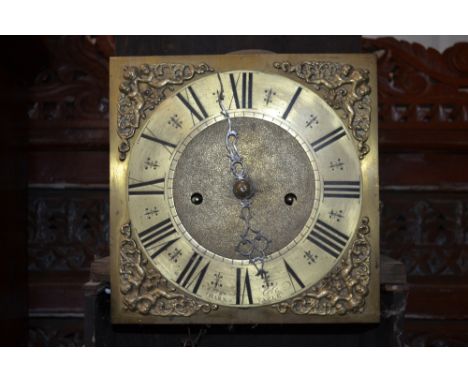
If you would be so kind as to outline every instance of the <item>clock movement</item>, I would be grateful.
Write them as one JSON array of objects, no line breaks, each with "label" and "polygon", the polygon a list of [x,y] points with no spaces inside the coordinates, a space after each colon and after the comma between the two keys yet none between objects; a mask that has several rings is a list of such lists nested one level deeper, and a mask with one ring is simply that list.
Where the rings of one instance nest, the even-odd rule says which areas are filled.
[{"label": "clock movement", "polygon": [[373,55],[232,54],[219,56],[122,57],[111,59],[110,136],[110,215],[112,319],[116,323],[328,323],[374,322],[379,320],[379,229],[376,67]]}]

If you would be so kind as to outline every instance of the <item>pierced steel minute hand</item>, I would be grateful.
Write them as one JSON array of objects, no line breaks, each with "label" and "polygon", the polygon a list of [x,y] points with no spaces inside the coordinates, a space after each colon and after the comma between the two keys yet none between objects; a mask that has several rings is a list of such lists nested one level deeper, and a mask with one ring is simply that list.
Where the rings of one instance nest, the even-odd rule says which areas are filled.
[{"label": "pierced steel minute hand", "polygon": [[230,169],[235,179],[233,190],[234,195],[240,200],[241,208],[240,218],[244,221],[244,229],[240,237],[240,240],[235,249],[237,254],[243,257],[247,257],[250,263],[254,265],[257,270],[257,274],[263,278],[267,278],[267,273],[264,269],[264,264],[267,250],[271,242],[260,230],[256,230],[252,228],[251,223],[252,216],[251,211],[252,197],[254,194],[254,187],[253,187],[243,163],[243,159],[240,155],[236,145],[239,139],[238,132],[232,126],[232,122],[229,113],[224,105],[224,89],[220,74],[217,74],[221,89],[217,92],[218,102],[221,109],[221,113],[227,120],[228,128],[225,140],[226,147],[230,161]]}]

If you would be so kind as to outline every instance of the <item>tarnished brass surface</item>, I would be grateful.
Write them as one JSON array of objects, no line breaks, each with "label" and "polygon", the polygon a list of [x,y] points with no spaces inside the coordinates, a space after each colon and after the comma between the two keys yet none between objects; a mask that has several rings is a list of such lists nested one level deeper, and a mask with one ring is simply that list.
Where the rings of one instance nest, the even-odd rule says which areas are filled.
[{"label": "tarnished brass surface", "polygon": [[[110,131],[111,199],[112,316],[115,323],[233,323],[376,322],[379,315],[379,263],[377,111],[375,58],[369,55],[293,55],[256,54],[252,55],[119,58],[111,61],[111,127]],[[254,268],[244,260],[236,259],[231,246],[238,234],[235,230],[236,212],[240,210],[227,160],[222,171],[223,137],[215,144],[217,134],[223,135],[225,118],[221,116],[216,98],[219,82],[211,70],[221,73],[227,92],[227,106],[234,119],[242,120],[239,130],[248,140],[239,142],[239,151],[244,156],[255,193],[251,200],[254,222],[262,232],[268,229],[272,239],[271,253],[265,266],[272,278],[266,283],[256,276]],[[336,258],[323,251],[306,238],[316,229],[319,219],[349,238]],[[244,110],[235,106],[229,84],[229,73],[233,74],[240,87],[241,71],[254,73],[253,108]],[[359,180],[360,195],[358,199],[324,197],[326,181],[355,181]],[[207,118],[195,119],[172,94],[179,93],[193,103],[187,86],[193,87],[205,108]],[[315,153],[312,144],[341,125],[347,134],[325,150]],[[143,239],[146,231],[159,222],[169,236],[154,245]],[[300,197],[301,178],[294,173],[302,167],[310,184],[306,191],[314,195],[305,202]],[[302,87],[301,96],[284,118],[285,111],[298,86]],[[173,148],[142,139],[142,134],[174,144]],[[277,167],[274,150],[279,151],[290,168]],[[273,173],[274,192],[267,196],[268,171]],[[211,176],[197,177],[204,171],[197,169],[193,159],[204,161],[203,167]],[[285,175],[287,171],[295,189],[285,192]],[[202,193],[203,201],[197,205],[190,201],[194,192]],[[298,196],[291,206],[284,202],[287,192]],[[274,136],[272,151],[262,140],[269,135]],[[306,206],[305,210],[287,216],[289,209]],[[259,163],[255,159],[255,143],[261,146]],[[256,132],[249,124],[251,120],[261,121]],[[159,73],[161,82],[145,80]],[[176,243],[161,252],[157,251],[172,240]],[[245,277],[250,277],[250,294],[246,291]],[[199,187],[208,187],[207,191],[194,191],[197,180]],[[205,161],[209,155],[219,155],[214,162]],[[276,207],[267,212],[269,197]],[[181,72],[170,72],[170,68],[188,68]],[[192,258],[200,266],[196,269],[189,264]],[[205,213],[197,214],[196,207],[206,208]],[[239,277],[242,289],[236,301]],[[294,161],[285,154],[289,150],[296,157]],[[299,280],[292,276],[286,265],[295,272]],[[130,84],[126,89],[119,86],[126,81]],[[169,71],[150,72],[159,67]]]},{"label": "tarnished brass surface", "polygon": [[363,311],[365,307],[365,300],[369,292],[370,265],[371,247],[368,238],[370,232],[369,219],[364,216],[359,227],[357,236],[349,250],[348,256],[344,257],[339,265],[314,287],[294,298],[278,304],[272,305],[281,313],[291,312],[302,315],[334,315],[332,314],[343,315],[349,313],[359,313]]},{"label": "tarnished brass surface", "polygon": [[129,140],[134,136],[135,132],[141,125],[141,121],[146,118],[148,111],[153,110],[160,102],[166,98],[166,93],[174,89],[174,86],[183,84],[186,81],[192,79],[195,75],[214,71],[211,67],[205,63],[195,64],[161,63],[156,65],[148,64],[144,64],[139,67],[135,66],[127,66],[124,68],[123,79],[119,87],[120,94],[118,106],[118,134],[122,141],[118,147],[120,160],[126,160],[126,154],[130,148]]},{"label": "tarnished brass surface", "polygon": [[148,261],[141,252],[133,239],[131,235],[131,225],[127,224],[122,227],[121,231],[123,238],[120,249],[120,273],[122,282],[120,288],[123,298],[123,303],[126,310],[144,315],[171,316],[190,316],[199,311],[207,313],[218,308],[216,304],[209,304],[199,300],[190,297],[176,290],[155,268],[148,264]]},{"label": "tarnished brass surface", "polygon": [[[246,167],[255,192],[252,201],[252,225],[272,241],[267,254],[275,252],[289,244],[302,230],[312,212],[315,190],[313,169],[308,156],[299,142],[285,130],[271,122],[263,120],[260,118],[242,117],[233,118],[233,123],[239,133],[239,151],[244,158]],[[235,249],[244,228],[243,222],[240,218],[241,207],[239,201],[232,192],[233,177],[229,168],[229,163],[223,143],[226,132],[226,121],[218,121],[201,131],[188,143],[177,162],[174,176],[173,187],[174,204],[178,215],[184,227],[199,244],[212,252],[231,259],[246,260],[236,255]],[[285,195],[292,192],[297,195],[298,201],[289,207],[284,201]],[[194,206],[189,197],[194,193],[202,193],[204,203]]]},{"label": "tarnished brass surface", "polygon": [[371,107],[371,89],[369,85],[369,70],[354,67],[347,63],[325,62],[312,62],[306,61],[294,64],[290,62],[286,61],[284,62],[275,62],[274,67],[285,72],[294,73],[309,84],[313,85],[315,90],[322,95],[328,104],[340,113],[347,122],[347,126],[351,131],[355,139],[359,142],[358,147],[360,159],[363,159],[370,149],[366,142],[369,136]]}]

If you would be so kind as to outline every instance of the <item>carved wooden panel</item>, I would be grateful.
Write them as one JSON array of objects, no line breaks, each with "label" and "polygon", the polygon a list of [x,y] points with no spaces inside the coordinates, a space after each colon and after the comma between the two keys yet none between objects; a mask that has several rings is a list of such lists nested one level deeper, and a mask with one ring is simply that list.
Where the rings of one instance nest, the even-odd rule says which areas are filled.
[{"label": "carved wooden panel", "polygon": [[381,219],[381,253],[403,261],[410,276],[438,276],[452,275],[464,276],[468,274],[468,196],[464,193],[444,193],[405,191],[407,192],[382,192],[381,197],[383,204]]},{"label": "carved wooden panel", "polygon": [[28,346],[83,346],[84,342],[83,340],[82,319],[78,318],[53,319],[49,318],[36,318],[30,319],[29,326],[29,335]]},{"label": "carved wooden panel", "polygon": [[[107,36],[51,36],[34,38],[35,61],[40,63],[28,77],[29,103],[24,113],[28,118],[28,169],[30,188],[28,200],[28,231],[29,307],[30,317],[45,317],[30,320],[30,343],[36,345],[82,345],[82,318],[73,320],[73,327],[67,326],[70,321],[59,317],[66,315],[82,316],[84,307],[83,284],[88,279],[90,261],[108,253],[108,192],[106,186],[108,182],[108,57],[114,53],[114,38]],[[18,46],[25,45],[24,40],[18,40]],[[89,185],[104,185],[98,189]]]},{"label": "carved wooden panel", "polygon": [[[459,345],[468,343],[468,305],[465,301],[468,288],[468,199],[466,195],[468,188],[468,174],[465,168],[468,158],[468,43],[459,43],[443,52],[391,38],[363,39],[363,48],[378,55],[379,104],[381,199],[383,203],[381,235],[381,253],[403,260],[409,275],[410,287],[406,315],[405,340],[408,345]],[[455,326],[452,320],[458,320]]]},{"label": "carved wooden panel", "polygon": [[114,51],[113,38],[104,36],[97,37],[83,36],[62,36],[58,37],[45,37],[40,40],[48,53],[48,66],[38,73],[30,89],[31,102],[28,112],[30,120],[30,143],[34,146],[46,147],[67,146],[86,148],[95,147],[104,149],[107,142],[108,98],[108,58]]},{"label": "carved wooden panel", "polygon": [[29,194],[28,219],[29,219],[28,230],[29,270],[33,272],[44,271],[50,272],[71,271],[87,271],[91,262],[95,259],[108,254],[108,190],[94,190],[72,189],[63,190],[39,189],[32,189]]},{"label": "carved wooden panel", "polygon": [[427,49],[416,43],[410,43],[390,38],[382,38],[374,40],[363,39],[363,49],[377,53],[379,57],[378,63],[379,68],[380,121],[386,128],[410,123],[412,127],[430,128],[442,126],[463,128],[468,126],[468,54],[468,43],[459,43],[441,53],[431,48]]},{"label": "carved wooden panel", "polygon": [[108,58],[115,50],[113,37],[105,36],[94,37],[86,36],[55,36],[38,38],[36,44],[41,46],[42,56],[37,58],[44,62],[42,69],[36,73],[29,87],[30,102],[27,112],[29,119],[28,125],[29,139],[29,182],[44,184],[56,183],[93,184],[108,184]]}]

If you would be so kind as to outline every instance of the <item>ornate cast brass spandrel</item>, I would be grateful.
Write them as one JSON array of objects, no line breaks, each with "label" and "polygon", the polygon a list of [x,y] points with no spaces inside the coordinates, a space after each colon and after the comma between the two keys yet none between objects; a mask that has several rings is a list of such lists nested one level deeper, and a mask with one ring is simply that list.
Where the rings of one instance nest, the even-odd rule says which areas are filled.
[{"label": "ornate cast brass spandrel", "polygon": [[190,64],[175,63],[175,64],[162,63],[160,64],[143,64],[139,66],[125,66],[123,76],[124,80],[119,87],[118,118],[118,134],[122,141],[119,146],[119,157],[122,161],[126,159],[126,154],[130,148],[129,140],[134,136],[135,132],[141,125],[141,121],[145,119],[147,111],[152,110],[163,100],[166,98],[166,93],[174,91],[175,86],[181,85],[186,81],[191,79],[197,74],[201,74],[214,71],[207,63],[201,63],[196,65]]},{"label": "ornate cast brass spandrel", "polygon": [[368,293],[370,277],[370,263],[371,247],[367,237],[370,232],[369,219],[364,216],[358,229],[357,234],[348,252],[337,266],[322,280],[317,284],[302,294],[279,304],[271,305],[281,313],[291,312],[300,315],[344,315],[350,313],[360,313],[364,310]]},{"label": "ornate cast brass spandrel", "polygon": [[165,316],[191,316],[198,312],[208,313],[219,308],[214,304],[205,303],[178,292],[168,282],[147,260],[138,248],[136,242],[132,239],[131,232],[131,223],[121,226],[121,233],[123,238],[120,244],[120,262],[119,266],[120,284],[120,290],[124,308],[128,311],[138,313],[142,315]]},{"label": "ornate cast brass spandrel", "polygon": [[277,69],[287,73],[294,73],[301,79],[307,83],[313,85],[314,89],[331,107],[339,112],[346,123],[358,145],[359,155],[360,159],[363,159],[370,149],[367,143],[369,133],[371,114],[370,96],[371,90],[369,83],[369,74],[368,70],[355,68],[351,65],[331,62],[305,62],[298,64],[292,64],[289,62],[276,62],[272,65]]}]

